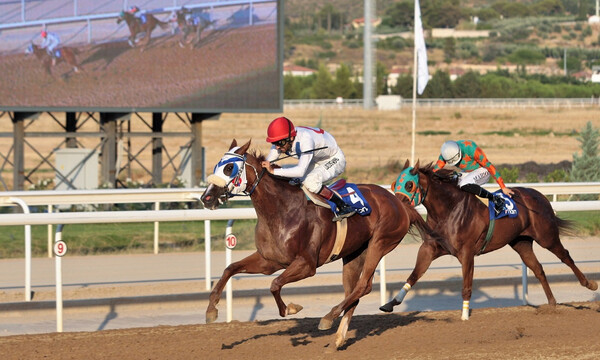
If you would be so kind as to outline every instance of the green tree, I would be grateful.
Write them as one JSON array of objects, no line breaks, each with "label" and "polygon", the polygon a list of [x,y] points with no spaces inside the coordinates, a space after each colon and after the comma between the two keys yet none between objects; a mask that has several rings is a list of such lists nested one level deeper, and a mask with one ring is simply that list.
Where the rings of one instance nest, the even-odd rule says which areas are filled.
[{"label": "green tree", "polygon": [[456,54],[456,42],[455,38],[451,37],[449,37],[444,40],[444,48],[443,46],[444,54],[444,61],[447,63],[451,63],[454,58],[455,60]]},{"label": "green tree", "polygon": [[345,64],[341,64],[339,68],[337,69],[334,83],[334,87],[337,92],[337,96],[340,96],[345,99],[353,98],[356,92],[354,86],[354,84],[351,78],[351,70],[349,66]]},{"label": "green tree", "polygon": [[577,139],[581,144],[582,153],[579,156],[577,153],[573,154],[573,161],[571,173],[571,180],[574,181],[586,182],[593,181],[600,181],[600,156],[598,152],[598,148],[600,140],[600,134],[599,130],[592,127],[591,121],[588,121],[585,127]]},{"label": "green tree", "polygon": [[393,28],[407,28],[412,27],[414,19],[413,20],[414,12],[414,1],[403,1],[393,4],[392,6],[385,10],[385,15],[382,21],[382,26],[387,26]]},{"label": "green tree", "polygon": [[318,70],[315,81],[312,87],[315,98],[320,99],[332,99],[336,97],[336,92],[334,86],[334,82],[330,74],[325,65],[321,64]]},{"label": "green tree", "polygon": [[441,70],[437,70],[428,83],[423,96],[427,98],[454,98],[452,83],[449,76],[447,72]]},{"label": "green tree", "polygon": [[454,94],[456,98],[479,98],[481,95],[481,88],[480,75],[473,71],[469,71],[463,75],[459,77],[455,80],[453,85],[454,89]]},{"label": "green tree", "polygon": [[404,75],[397,78],[397,83],[392,89],[392,94],[401,96],[404,98],[412,98],[413,84],[413,79],[412,75]]},{"label": "green tree", "polygon": [[284,99],[298,99],[302,90],[300,82],[301,81],[297,81],[296,77],[291,75],[285,75],[283,81]]}]

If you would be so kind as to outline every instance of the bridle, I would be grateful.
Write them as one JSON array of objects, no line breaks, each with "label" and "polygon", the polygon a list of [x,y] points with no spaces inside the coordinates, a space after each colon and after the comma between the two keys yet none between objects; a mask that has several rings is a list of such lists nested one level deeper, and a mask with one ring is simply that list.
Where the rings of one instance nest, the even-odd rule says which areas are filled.
[{"label": "bridle", "polygon": [[[222,179],[222,178],[226,176],[230,179],[224,185],[225,192],[222,197],[225,197],[224,201],[237,196],[251,196],[264,176],[266,169],[263,168],[260,174],[255,166],[247,162],[246,154],[242,155],[233,152],[229,152],[225,154],[231,157],[222,160],[215,166],[214,175]],[[221,171],[222,176],[216,175],[220,168],[230,163],[241,162],[243,163],[240,166],[234,176],[227,176]],[[245,170],[247,165],[254,170],[255,176],[255,180],[248,191],[248,186],[245,186],[243,190],[239,189],[235,189],[246,183]],[[214,183],[212,183],[215,185],[220,186]]]}]

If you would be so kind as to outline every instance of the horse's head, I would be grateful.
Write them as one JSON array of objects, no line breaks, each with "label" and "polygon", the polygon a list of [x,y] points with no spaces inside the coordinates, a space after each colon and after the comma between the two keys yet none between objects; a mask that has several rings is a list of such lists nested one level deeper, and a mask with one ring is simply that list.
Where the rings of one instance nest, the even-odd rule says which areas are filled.
[{"label": "horse's head", "polygon": [[226,152],[219,162],[215,165],[213,173],[207,179],[209,184],[201,198],[205,207],[211,209],[216,209],[225,201],[230,197],[244,193],[247,187],[246,167],[252,165],[247,163],[247,152],[250,145],[250,141],[240,147],[237,146],[237,141],[234,139],[231,144],[228,152]]},{"label": "horse's head", "polygon": [[418,160],[414,167],[409,167],[410,161],[406,160],[403,170],[402,170],[394,183],[392,183],[391,188],[394,193],[399,198],[404,201],[408,201],[412,206],[416,206],[422,203],[426,194],[422,189],[419,173],[419,162]]},{"label": "horse's head", "polygon": [[117,24],[119,24],[123,21],[125,20],[126,13],[125,11],[121,11],[119,14],[118,18],[117,19]]}]

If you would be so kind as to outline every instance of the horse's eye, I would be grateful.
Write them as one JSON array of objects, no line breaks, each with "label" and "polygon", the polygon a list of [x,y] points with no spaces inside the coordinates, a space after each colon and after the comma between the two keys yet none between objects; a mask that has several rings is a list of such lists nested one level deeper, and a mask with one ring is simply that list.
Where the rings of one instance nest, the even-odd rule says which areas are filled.
[{"label": "horse's eye", "polygon": [[223,173],[228,176],[231,176],[233,171],[234,165],[230,163],[231,164],[227,164],[224,168]]},{"label": "horse's eye", "polygon": [[414,182],[410,181],[405,184],[405,189],[407,192],[411,192],[413,190],[414,186]]}]

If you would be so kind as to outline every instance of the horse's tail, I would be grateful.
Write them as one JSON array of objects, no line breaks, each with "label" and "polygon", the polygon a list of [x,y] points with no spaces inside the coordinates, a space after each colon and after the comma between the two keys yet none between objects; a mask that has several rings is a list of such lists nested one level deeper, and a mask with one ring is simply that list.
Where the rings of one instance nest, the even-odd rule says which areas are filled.
[{"label": "horse's tail", "polygon": [[162,30],[166,30],[169,29],[169,23],[167,22],[162,21],[157,19],[157,23],[160,27]]},{"label": "horse's tail", "polygon": [[576,224],[574,221],[570,220],[563,219],[555,215],[555,221],[559,230],[559,233],[563,235],[571,236],[575,236],[576,234]]},{"label": "horse's tail", "polygon": [[415,226],[419,232],[422,238],[429,237],[436,240],[442,240],[442,237],[429,226],[424,219],[420,213],[412,206],[406,204],[402,202],[403,206],[407,209],[411,226]]}]

